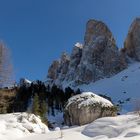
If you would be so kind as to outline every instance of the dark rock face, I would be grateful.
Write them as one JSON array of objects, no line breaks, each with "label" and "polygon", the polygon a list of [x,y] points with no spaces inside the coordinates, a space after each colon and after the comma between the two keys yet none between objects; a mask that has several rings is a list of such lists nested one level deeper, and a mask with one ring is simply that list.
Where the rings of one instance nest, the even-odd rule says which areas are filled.
[{"label": "dark rock face", "polygon": [[126,53],[129,57],[133,58],[138,61],[140,61],[140,18],[136,18],[131,25],[127,36],[124,44],[124,48]]},{"label": "dark rock face", "polygon": [[66,53],[62,53],[60,61],[60,65],[59,69],[60,73],[65,75],[67,73],[70,59],[68,55]]},{"label": "dark rock face", "polygon": [[74,83],[74,85],[78,85],[83,83],[87,83],[94,82],[100,79],[105,77],[109,77],[119,72],[125,68],[127,67],[124,57],[119,51],[116,45],[115,40],[111,32],[108,28],[103,22],[94,20],[89,20],[86,26],[86,30],[84,40],[84,45],[80,44],[81,43],[76,43],[74,47],[71,55],[70,58],[68,56],[64,55],[58,63],[58,61],[54,61],[49,70],[49,72],[48,77],[54,80],[55,83],[60,83],[58,84],[65,82]]},{"label": "dark rock face", "polygon": [[70,57],[70,61],[67,74],[66,77],[66,79],[64,79],[70,81],[75,80],[75,78],[77,75],[77,68],[81,60],[82,55],[83,45],[79,43],[76,43],[73,49]]},{"label": "dark rock face", "polygon": [[85,37],[84,38],[85,46],[88,46],[92,44],[94,40],[95,41],[97,38],[97,37],[104,36],[108,38],[113,44],[115,47],[116,43],[115,45],[115,40],[113,36],[112,35],[111,31],[109,29],[103,22],[95,20],[91,19],[93,20],[90,20],[87,22],[86,29]]},{"label": "dark rock face", "polygon": [[57,60],[53,61],[53,62],[48,71],[48,78],[54,80],[52,81],[56,81],[57,83],[57,80],[59,84],[60,81],[63,81],[67,73],[70,60],[70,58],[66,53],[62,53],[60,60]]},{"label": "dark rock face", "polygon": [[96,81],[104,77],[108,77],[122,70],[123,68],[123,67],[120,62],[120,55],[117,47],[115,43],[115,40],[111,32],[105,24],[99,21],[91,20],[87,23],[87,26],[85,36],[85,44],[83,50],[83,52],[80,64],[78,68],[79,68],[78,73],[80,73],[79,78],[79,80],[83,81],[86,83],[90,82],[91,81]]},{"label": "dark rock face", "polygon": [[56,60],[54,61],[53,62],[49,68],[48,73],[48,78],[53,79],[51,80],[56,80],[58,77],[58,71],[60,64],[60,62]]}]

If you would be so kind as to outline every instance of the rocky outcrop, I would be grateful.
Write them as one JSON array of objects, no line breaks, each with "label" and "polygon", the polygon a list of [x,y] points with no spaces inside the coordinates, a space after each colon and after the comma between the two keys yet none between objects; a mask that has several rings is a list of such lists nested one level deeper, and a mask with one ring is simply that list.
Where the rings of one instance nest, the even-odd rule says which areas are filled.
[{"label": "rocky outcrop", "polygon": [[134,60],[140,61],[140,18],[136,18],[131,25],[127,36],[124,44],[124,50],[127,55],[131,58],[136,59]]},{"label": "rocky outcrop", "polygon": [[85,37],[84,38],[85,46],[90,46],[93,42],[94,40],[94,42],[97,41],[97,38],[100,37],[104,36],[109,40],[111,41],[113,46],[116,46],[114,37],[113,36],[111,32],[107,26],[103,22],[91,19],[91,20],[88,21],[86,27]]},{"label": "rocky outcrop", "polygon": [[70,57],[64,52],[63,54],[62,52],[60,63],[60,72],[62,75],[66,75],[67,73],[70,60]]},{"label": "rocky outcrop", "polygon": [[76,43],[73,49],[70,57],[70,61],[67,74],[65,80],[67,81],[71,81],[75,80],[76,75],[77,77],[77,71],[78,73],[77,68],[81,60],[82,55],[83,45],[79,43]]},{"label": "rocky outcrop", "polygon": [[49,68],[48,73],[48,78],[53,79],[51,80],[56,80],[58,77],[58,71],[59,73],[58,69],[59,71],[60,61],[56,60],[54,61],[53,62]]},{"label": "rocky outcrop", "polygon": [[67,56],[65,54],[63,58],[62,56],[60,61],[54,61],[50,68],[49,67],[48,78],[54,79],[53,80],[55,84],[61,85],[64,83],[70,83],[75,86],[80,84],[94,82],[105,77],[109,77],[119,72],[125,68],[126,68],[127,64],[126,65],[125,59],[123,59],[124,56],[120,53],[116,45],[115,40],[110,30],[109,29],[103,22],[95,20],[89,20],[86,26],[86,30],[84,40],[84,45],[80,44],[81,43],[76,43],[74,47],[71,55],[70,58]]},{"label": "rocky outcrop", "polygon": [[93,93],[89,92],[86,92],[79,95],[74,96],[69,99],[67,105],[66,103],[66,107],[64,111],[64,119],[66,124],[70,126],[73,125],[83,125],[89,123],[90,123],[98,118],[108,116],[112,116],[116,115],[116,109],[111,102]]},{"label": "rocky outcrop", "polygon": [[92,81],[96,81],[102,78],[111,76],[111,75],[120,71],[123,69],[122,65],[120,64],[119,57],[119,52],[117,47],[115,43],[115,40],[111,32],[105,24],[99,21],[91,20],[87,23],[87,25],[85,37],[85,45],[84,45],[82,57],[80,63],[78,67],[78,80],[85,83],[88,83]]},{"label": "rocky outcrop", "polygon": [[48,71],[48,76],[47,77],[53,81],[58,82],[59,85],[59,82],[64,80],[66,75],[67,74],[70,60],[70,58],[65,52],[63,53],[62,54],[60,60],[57,60],[53,61],[53,62]]}]

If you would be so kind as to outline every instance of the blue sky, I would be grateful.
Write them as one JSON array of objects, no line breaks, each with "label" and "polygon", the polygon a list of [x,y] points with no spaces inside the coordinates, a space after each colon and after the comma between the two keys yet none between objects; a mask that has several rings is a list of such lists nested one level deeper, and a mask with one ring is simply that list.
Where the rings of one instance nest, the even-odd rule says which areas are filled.
[{"label": "blue sky", "polygon": [[90,19],[95,19],[104,21],[108,25],[114,36],[116,40],[119,47],[123,47],[123,43],[128,31],[128,29],[134,18],[140,16],[140,0],[0,0],[0,39],[4,40],[11,51],[15,70],[16,79],[19,79],[21,77],[25,77],[32,80],[39,79],[44,79],[47,74],[48,68],[52,61],[60,56],[62,51],[66,51],[70,53],[73,47],[76,42],[83,42],[84,35],[86,22]]}]

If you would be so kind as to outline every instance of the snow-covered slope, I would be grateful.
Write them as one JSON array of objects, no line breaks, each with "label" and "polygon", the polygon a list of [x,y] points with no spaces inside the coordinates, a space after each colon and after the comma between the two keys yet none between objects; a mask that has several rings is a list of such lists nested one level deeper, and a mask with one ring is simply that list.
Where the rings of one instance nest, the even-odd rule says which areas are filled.
[{"label": "snow-covered slope", "polygon": [[[104,138],[112,138],[119,137],[119,139],[123,138],[124,137],[132,137],[140,135],[140,130],[139,132],[140,127],[139,122],[140,124],[140,117],[137,115],[122,115],[120,116],[114,117],[110,117],[102,118],[97,120],[85,127],[85,128],[82,133],[87,136],[92,137],[99,137],[104,136]],[[103,131],[100,131],[101,130]]]},{"label": "snow-covered slope", "polygon": [[[108,117],[99,119],[92,123],[88,125],[66,129],[59,130],[55,131],[48,132],[47,134],[42,134],[27,136],[16,140],[61,140],[73,140],[71,139],[80,140],[140,140],[140,118],[138,115],[134,114],[129,114],[131,115],[122,115],[115,117]],[[3,138],[2,140],[4,140]]]},{"label": "snow-covered slope", "polygon": [[[119,100],[124,100],[128,98],[132,98],[131,103],[128,103],[126,107],[125,108],[126,110],[130,110],[130,106],[132,111],[134,108],[131,106],[135,104],[134,101],[135,100],[139,100],[140,102],[140,64],[139,62],[131,64],[127,69],[126,69],[114,76],[110,78],[106,78],[95,82],[96,83],[91,83],[87,85],[82,85],[75,88],[79,88],[83,91],[89,92],[93,92],[97,94],[101,94],[110,96],[115,102]],[[66,86],[65,84],[64,87]]]}]

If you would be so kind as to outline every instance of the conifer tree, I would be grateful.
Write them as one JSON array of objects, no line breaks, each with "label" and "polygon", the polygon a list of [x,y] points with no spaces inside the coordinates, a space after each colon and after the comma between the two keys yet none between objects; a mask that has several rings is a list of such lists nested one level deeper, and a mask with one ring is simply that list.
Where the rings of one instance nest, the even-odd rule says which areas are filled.
[{"label": "conifer tree", "polygon": [[81,94],[81,92],[79,88],[77,89],[75,94],[78,95],[76,94]]},{"label": "conifer tree", "polygon": [[47,123],[47,115],[46,117],[47,113],[47,104],[45,100],[41,103],[40,112],[41,118],[43,122]]},{"label": "conifer tree", "polygon": [[32,113],[36,115],[40,115],[39,102],[39,98],[37,94],[36,93],[33,99]]}]

